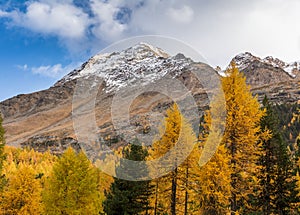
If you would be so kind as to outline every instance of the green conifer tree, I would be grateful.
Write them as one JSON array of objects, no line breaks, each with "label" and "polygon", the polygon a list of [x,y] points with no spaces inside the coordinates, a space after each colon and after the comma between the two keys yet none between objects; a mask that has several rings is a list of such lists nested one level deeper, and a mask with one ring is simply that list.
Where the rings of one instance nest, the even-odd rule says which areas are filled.
[{"label": "green conifer tree", "polygon": [[[111,185],[109,192],[106,193],[106,199],[103,203],[105,213],[108,215],[119,215],[142,214],[149,214],[150,209],[150,196],[152,195],[153,189],[149,181],[132,181],[124,180],[116,177],[114,181]],[[125,159],[137,161],[144,161],[148,155],[148,151],[137,143],[136,141],[135,144],[131,144],[124,149],[123,153]],[[116,175],[122,177],[125,173],[127,178],[131,176],[135,175],[135,169],[121,161],[120,166],[116,168]],[[145,174],[147,174],[147,167],[145,167]]]},{"label": "green conifer tree", "polygon": [[262,167],[259,179],[261,187],[260,192],[259,201],[263,214],[269,215],[270,214],[289,214],[292,209],[295,202],[297,194],[296,189],[296,181],[294,175],[294,163],[288,149],[288,144],[283,140],[282,135],[279,129],[278,118],[267,98],[265,97],[263,101],[263,106],[266,111],[266,115],[261,120],[261,125],[262,133],[264,133],[263,137],[270,135],[270,138],[262,138],[262,145],[263,153],[260,158],[259,162]]}]

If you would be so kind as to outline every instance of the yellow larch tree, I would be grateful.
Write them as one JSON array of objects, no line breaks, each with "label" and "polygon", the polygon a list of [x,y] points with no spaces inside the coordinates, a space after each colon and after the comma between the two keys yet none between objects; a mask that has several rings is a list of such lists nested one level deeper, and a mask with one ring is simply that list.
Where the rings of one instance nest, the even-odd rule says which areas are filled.
[{"label": "yellow larch tree", "polygon": [[229,151],[232,170],[231,179],[231,214],[246,213],[244,212],[251,208],[249,196],[254,195],[253,190],[257,189],[257,181],[256,176],[259,170],[258,161],[261,151],[258,142],[259,142],[260,120],[264,114],[264,111],[260,109],[260,105],[256,98],[251,95],[250,88],[247,84],[244,76],[238,69],[233,62],[226,72],[226,76],[222,80],[222,87],[225,95],[227,115],[225,131],[223,139],[223,143],[227,146]]},{"label": "yellow larch tree", "polygon": [[179,139],[180,142],[185,143],[181,146],[185,147],[185,149],[181,149],[182,152],[187,153],[187,147],[191,147],[191,143],[193,145],[193,149],[189,155],[185,160],[178,168],[178,204],[177,208],[178,214],[185,214],[183,215],[192,214],[198,214],[197,207],[196,208],[197,201],[196,196],[197,192],[194,190],[195,186],[198,181],[199,173],[199,166],[198,162],[199,160],[200,150],[197,138],[192,128],[188,122],[183,118],[182,129]]},{"label": "yellow larch tree", "polygon": [[43,213],[42,207],[42,200],[41,196],[42,186],[39,178],[37,178],[34,170],[31,166],[27,164],[21,163],[18,168],[13,175],[9,178],[8,183],[3,192],[2,197],[0,203],[0,213],[7,215],[38,215]]},{"label": "yellow larch tree", "polygon": [[98,186],[99,182],[99,177],[98,172],[83,152],[77,154],[72,148],[68,148],[56,163],[54,164],[52,173],[47,180],[43,192],[43,201],[46,214],[54,214],[52,215],[61,214],[99,214],[101,207],[99,188]]},{"label": "yellow larch tree", "polygon": [[[193,165],[191,161],[193,158],[193,152],[186,158],[184,158],[182,163],[178,163],[181,157],[187,155],[190,150],[196,143],[197,139],[191,127],[185,118],[181,114],[176,104],[174,104],[171,108],[167,110],[165,121],[160,131],[161,137],[160,139],[154,142],[150,151],[150,158],[155,159],[163,156],[170,161],[169,164],[166,164],[162,162],[160,167],[156,167],[155,172],[159,169],[163,171],[167,165],[174,165],[177,167],[173,171],[158,179],[154,180],[155,193],[153,199],[153,208],[154,214],[167,213],[172,214],[192,214],[191,211],[192,207],[187,204],[193,200],[188,199],[193,196],[190,190],[190,180],[193,180]],[[170,150],[174,150],[170,155],[166,155]]]},{"label": "yellow larch tree", "polygon": [[44,153],[40,153],[33,150],[16,148],[15,147],[5,146],[4,151],[6,158],[3,164],[3,173],[7,182],[7,183],[1,198],[1,209],[3,214],[41,214],[43,210],[43,207],[41,203],[41,194],[43,185],[46,177],[50,174],[53,165],[56,159],[57,158],[48,152]]},{"label": "yellow larch tree", "polygon": [[49,152],[42,153],[35,151],[32,149],[24,149],[7,146],[5,148],[6,160],[4,161],[3,168],[4,166],[3,172],[7,178],[14,174],[15,170],[16,172],[19,167],[20,162],[21,163],[29,165],[33,168],[37,176],[38,177],[42,179],[41,182],[44,183],[45,179],[46,178],[50,175],[53,166],[57,159],[57,157],[53,155]]},{"label": "yellow larch tree", "polygon": [[[211,158],[203,166],[199,167],[198,176],[198,183],[196,184],[197,198],[199,202],[199,206],[200,214],[208,214],[221,215],[230,213],[230,203],[231,189],[230,185],[231,179],[231,173],[230,158],[227,147],[222,142],[219,146],[221,132],[216,129],[212,128],[211,117],[210,111],[207,111],[204,117],[204,119],[201,123],[202,131],[199,136],[200,138],[200,148],[207,147],[211,148],[209,153],[205,150],[201,150],[200,154],[206,153],[208,154],[212,154]],[[216,107],[212,107],[211,111],[217,111]],[[208,134],[211,135],[209,139],[207,138]],[[202,160],[200,160],[201,165]]]}]

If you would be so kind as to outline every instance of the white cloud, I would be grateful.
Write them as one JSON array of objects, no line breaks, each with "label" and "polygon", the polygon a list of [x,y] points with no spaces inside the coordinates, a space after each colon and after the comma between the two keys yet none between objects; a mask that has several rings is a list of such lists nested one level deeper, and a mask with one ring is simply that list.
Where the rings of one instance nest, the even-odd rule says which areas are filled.
[{"label": "white cloud", "polygon": [[26,64],[22,65],[17,65],[16,67],[21,70],[25,70],[24,71],[28,70],[28,65]]},{"label": "white cloud", "polygon": [[[24,27],[38,33],[57,35],[70,51],[77,49],[85,51],[91,49],[99,51],[106,42],[113,42],[126,37],[147,34],[156,34],[173,37],[188,43],[197,50],[213,65],[225,66],[233,56],[240,52],[249,51],[262,57],[266,55],[273,55],[287,61],[299,60],[300,52],[300,29],[298,25],[300,5],[300,0],[261,0],[243,1],[229,0],[225,1],[219,0],[208,1],[202,0],[172,0],[168,1],[154,0],[146,0],[142,1],[130,0],[126,1],[122,0],[92,0],[88,1],[90,13],[74,5],[73,0],[29,0],[26,12],[21,12],[17,10],[10,12],[0,11],[0,17],[8,17],[12,19],[13,25]],[[131,12],[129,21],[125,23],[120,22],[116,17],[123,7],[129,8]]]},{"label": "white cloud", "polygon": [[9,14],[7,12],[0,10],[0,17],[7,17]]},{"label": "white cloud", "polygon": [[[130,31],[134,32],[156,34],[174,37],[189,44],[201,53],[207,60],[213,66],[219,65],[225,67],[231,59],[237,54],[244,51],[249,51],[260,56],[273,55],[287,61],[299,60],[300,52],[299,42],[300,30],[298,27],[298,20],[300,20],[300,1],[294,0],[289,1],[279,0],[267,0],[237,1],[233,0],[223,1],[219,0],[211,1],[206,1],[202,0],[196,1],[191,0],[185,1],[176,0],[170,1],[155,1],[151,2],[147,1],[144,6],[134,11],[132,17],[132,21],[129,26]],[[191,8],[195,11],[192,16],[188,9],[184,9],[185,6]],[[180,8],[176,10],[172,8]]]},{"label": "white cloud", "polygon": [[172,8],[170,8],[167,12],[167,13],[171,19],[172,19],[176,22],[184,24],[187,23],[191,22],[193,18],[194,14],[194,12],[189,6],[185,5],[183,7],[178,9]]},{"label": "white cloud", "polygon": [[60,65],[62,64],[50,65],[45,65],[38,67],[32,67],[31,70],[32,73],[52,78],[60,78],[73,70],[78,67],[81,63],[77,62],[79,63],[73,63],[69,65],[65,66]]},{"label": "white cloud", "polygon": [[24,27],[29,29],[35,32],[40,33],[54,35],[65,38],[81,38],[85,36],[86,30],[90,23],[90,21],[87,14],[86,14],[79,8],[71,4],[71,2],[67,3],[47,2],[41,2],[33,1],[27,3],[27,9],[25,13],[18,11],[6,12],[2,12],[2,16],[10,17],[13,21],[13,25]]},{"label": "white cloud", "polygon": [[126,29],[126,24],[121,24],[115,17],[116,13],[119,11],[118,2],[106,3],[100,0],[92,0],[91,3],[91,7],[93,12],[95,16],[94,20],[95,26],[92,30],[94,34],[96,37],[105,41],[110,41],[110,42],[120,38],[120,37]]}]

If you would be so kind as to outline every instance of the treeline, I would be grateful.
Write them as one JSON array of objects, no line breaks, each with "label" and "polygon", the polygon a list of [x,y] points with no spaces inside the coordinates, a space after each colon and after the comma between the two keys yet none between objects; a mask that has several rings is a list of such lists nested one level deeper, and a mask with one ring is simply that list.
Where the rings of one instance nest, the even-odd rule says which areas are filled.
[{"label": "treeline", "polygon": [[[183,117],[175,103],[167,112],[165,121],[161,128],[161,137],[153,142],[152,147],[145,147],[141,144],[131,144],[121,149],[123,157],[130,160],[140,161],[157,159],[164,156],[166,162],[161,162],[160,166],[146,166],[144,174],[152,175],[158,171],[164,170],[166,164],[174,164],[173,171],[168,172],[159,178],[148,181],[130,181],[109,177],[92,165],[83,152],[77,153],[69,148],[60,158],[47,153],[39,153],[32,150],[24,150],[11,147],[5,147],[4,132],[0,122],[0,167],[1,173],[0,194],[0,214],[89,214],[126,215],[144,214],[149,215],[201,214],[206,215],[240,214],[263,215],[277,214],[282,215],[300,214],[300,178],[299,174],[300,166],[300,140],[295,137],[299,135],[299,130],[292,125],[298,126],[300,122],[295,106],[272,106],[265,97],[262,106],[252,95],[244,77],[233,63],[222,80],[222,86],[226,103],[221,103],[221,95],[213,100],[211,108],[201,120],[200,133],[197,137],[187,120]],[[224,105],[226,109],[226,121],[221,121],[222,117],[215,117]],[[117,177],[125,173],[120,170],[124,167],[122,161],[115,169]],[[209,161],[203,165],[199,165],[199,161],[205,154],[210,155]],[[222,124],[225,128],[224,133],[220,134],[216,126]],[[181,161],[191,145],[193,149],[188,157]],[[281,113],[287,112],[288,108],[292,109],[294,114],[290,115]],[[172,153],[168,153],[171,149],[177,149]],[[128,169],[129,174],[135,169]]]}]

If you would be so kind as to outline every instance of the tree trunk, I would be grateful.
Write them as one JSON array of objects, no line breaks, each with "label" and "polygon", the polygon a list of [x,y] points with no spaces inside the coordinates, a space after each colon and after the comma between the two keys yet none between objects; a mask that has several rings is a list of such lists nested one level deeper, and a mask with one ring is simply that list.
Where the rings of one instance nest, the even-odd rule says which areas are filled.
[{"label": "tree trunk", "polygon": [[156,180],[155,196],[155,202],[154,211],[154,215],[157,215],[157,211],[158,199],[158,180]]},{"label": "tree trunk", "polygon": [[176,199],[177,183],[177,176],[178,170],[179,169],[175,168],[172,179],[172,186],[171,190],[172,188],[171,192],[172,190],[171,197],[171,215],[176,215]]},{"label": "tree trunk", "polygon": [[185,192],[185,202],[184,211],[184,215],[188,215],[188,187],[189,171],[188,172],[189,168],[187,165],[186,172],[186,177]]}]

